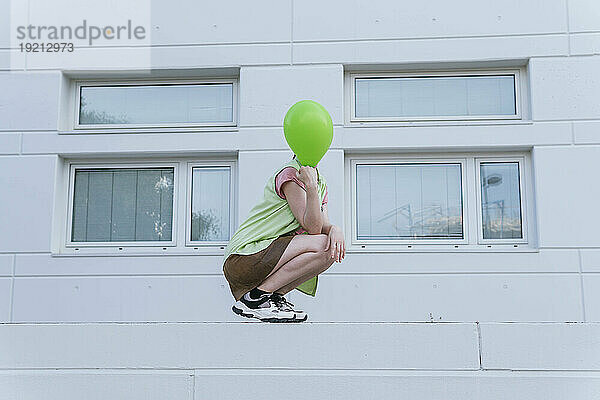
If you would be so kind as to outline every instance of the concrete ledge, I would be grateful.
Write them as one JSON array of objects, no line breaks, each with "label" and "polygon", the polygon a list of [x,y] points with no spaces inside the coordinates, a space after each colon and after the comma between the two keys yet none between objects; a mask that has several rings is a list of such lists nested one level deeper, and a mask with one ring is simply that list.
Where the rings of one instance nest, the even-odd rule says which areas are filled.
[{"label": "concrete ledge", "polygon": [[194,385],[194,371],[121,371],[117,370],[103,371],[76,370],[60,371],[45,371],[0,371],[0,400],[27,400],[31,399],[62,400],[80,399],[93,400],[121,399],[136,400],[193,399]]},{"label": "concrete ledge", "polygon": [[228,399],[243,398],[250,399],[271,398],[265,388],[285,382],[285,388],[277,386],[278,398],[305,400],[308,394],[313,399],[389,399],[502,400],[562,400],[566,399],[587,400],[596,400],[600,389],[600,373],[588,372],[520,372],[498,371],[417,371],[303,370],[247,370],[239,369],[230,371],[218,370],[152,370],[142,371],[120,370],[68,370],[64,371],[38,370],[0,371],[0,400],[64,400],[69,399],[104,400],[108,399],[149,400],[175,399],[180,400],[207,399]]},{"label": "concrete ledge", "polygon": [[482,369],[540,370],[600,370],[600,323],[539,323],[535,324],[483,323],[479,326],[481,330]]},{"label": "concrete ledge", "polygon": [[17,399],[145,399],[200,399],[264,398],[268,387],[276,387],[279,397],[289,399],[321,398],[334,399],[368,399],[407,398],[457,400],[486,399],[561,400],[565,399],[596,400],[600,389],[600,324],[587,323],[310,323],[287,325],[240,322],[236,323],[92,323],[58,324],[0,324],[0,400]]},{"label": "concrete ledge", "polygon": [[315,370],[351,369],[356,370],[439,370],[451,371],[484,370],[595,371],[600,371],[600,323],[416,323],[397,322],[266,324],[255,322],[207,322],[203,323],[68,323],[48,324],[0,323],[0,369],[126,368],[139,369],[245,369],[260,368],[294,370],[308,369]]},{"label": "concrete ledge", "polygon": [[478,336],[476,323],[328,323],[272,324],[242,323],[167,323],[45,324],[0,324],[0,369],[37,368],[236,368],[339,369],[410,369],[479,370]]},{"label": "concrete ledge", "polygon": [[303,400],[307,398],[343,400],[352,399],[393,399],[494,400],[563,400],[568,399],[587,400],[598,399],[597,395],[600,391],[600,374],[592,373],[582,373],[572,374],[547,372],[543,373],[529,373],[525,372],[507,373],[484,371],[443,372],[399,371],[249,371],[230,373],[219,371],[197,371],[195,377],[195,388],[196,398],[219,399],[232,399],[239,398],[258,399],[264,397],[265,389],[274,382],[285,382],[285,391],[281,391],[283,398]]}]

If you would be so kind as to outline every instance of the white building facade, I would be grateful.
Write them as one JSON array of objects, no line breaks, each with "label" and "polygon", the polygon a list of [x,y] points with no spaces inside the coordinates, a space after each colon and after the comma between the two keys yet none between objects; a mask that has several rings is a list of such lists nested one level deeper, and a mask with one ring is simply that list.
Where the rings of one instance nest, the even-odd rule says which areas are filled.
[{"label": "white building facade", "polygon": [[[146,31],[150,43],[139,46],[102,45],[85,47],[85,55],[64,66],[59,56],[43,58],[12,47],[7,36],[0,52],[0,223],[0,319],[4,346],[15,348],[0,358],[0,380],[14,397],[45,384],[55,398],[110,395],[114,398],[231,398],[259,382],[293,378],[298,389],[311,384],[317,397],[452,398],[591,398],[600,388],[600,311],[600,184],[600,3],[589,0],[473,2],[324,2],[287,0],[256,2],[152,2]],[[334,126],[333,143],[318,167],[328,182],[330,220],[344,230],[348,256],[321,275],[314,299],[294,290],[290,301],[308,312],[310,324],[290,328],[245,324],[230,310],[233,299],[221,269],[224,246],[262,194],[267,177],[292,155],[283,136],[282,120],[291,105],[302,99],[316,100],[330,112]],[[280,361],[278,353],[264,355],[224,350],[241,335],[265,335],[278,344],[278,329],[312,349],[295,361]],[[147,338],[146,349],[158,348],[163,340],[208,338],[209,342],[146,357],[143,352],[112,358],[86,352],[80,334],[126,353],[137,335]],[[78,355],[53,362],[49,341],[75,346]],[[345,339],[336,345],[332,362],[318,337]],[[19,336],[36,341],[40,358],[20,352],[29,346]],[[140,51],[149,68],[127,61]],[[70,369],[63,374],[43,372],[43,368]],[[550,349],[563,346],[566,352],[552,355]],[[107,383],[114,392],[100,392]]]}]

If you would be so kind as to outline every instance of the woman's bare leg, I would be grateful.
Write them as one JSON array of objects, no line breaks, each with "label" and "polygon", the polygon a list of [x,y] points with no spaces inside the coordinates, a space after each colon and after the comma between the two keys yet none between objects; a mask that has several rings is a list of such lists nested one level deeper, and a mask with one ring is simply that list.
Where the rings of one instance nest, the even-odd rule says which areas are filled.
[{"label": "woman's bare leg", "polygon": [[327,235],[321,234],[313,235],[303,234],[294,236],[286,248],[275,267],[273,269],[267,276],[268,277],[277,271],[282,266],[298,255],[308,252],[319,252],[324,245],[326,245]]},{"label": "woman's bare leg", "polygon": [[[302,276],[282,287],[276,290],[277,292],[285,295],[286,294],[294,289],[301,284],[313,277],[323,272],[329,268],[335,261],[330,255],[328,257],[328,262],[320,269],[316,271],[312,271],[309,273]],[[327,253],[329,254],[329,251]]]},{"label": "woman's bare leg", "polygon": [[[297,235],[291,240],[276,266],[263,282],[257,288],[269,292],[274,292],[287,293],[295,287],[289,288],[289,286],[298,285],[325,270],[335,261],[330,255],[330,251],[325,249],[328,239],[327,235],[321,234],[316,235]],[[301,280],[298,284],[295,282]]]}]

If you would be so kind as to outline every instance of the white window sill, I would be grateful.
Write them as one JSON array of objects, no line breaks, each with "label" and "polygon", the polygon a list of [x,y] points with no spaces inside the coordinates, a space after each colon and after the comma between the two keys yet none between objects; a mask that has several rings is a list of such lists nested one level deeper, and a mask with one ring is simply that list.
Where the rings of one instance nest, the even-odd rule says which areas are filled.
[{"label": "white window sill", "polygon": [[501,252],[516,253],[535,253],[540,252],[538,248],[532,247],[525,244],[520,244],[516,247],[512,244],[461,245],[417,245],[354,245],[347,248],[346,253],[350,254],[354,253],[358,254],[363,253],[437,253],[441,252],[448,253],[497,253]]},{"label": "white window sill", "polygon": [[[365,245],[365,247],[351,247],[346,250],[347,254],[378,253],[395,253],[399,254],[404,253],[538,253],[541,249],[523,245],[516,247],[512,245],[486,245],[478,246],[458,245],[458,247],[450,246],[440,246],[412,245],[412,247],[396,245],[387,246]],[[180,248],[168,248],[168,246],[166,251],[161,248],[150,249],[146,248],[123,248],[123,250],[118,250],[118,248],[81,248],[78,250],[70,249],[51,253],[51,257],[99,257],[106,256],[110,257],[119,256],[131,256],[135,257],[148,256],[188,256],[193,255],[224,256],[224,248],[206,247],[196,247],[182,249]]]},{"label": "white window sill", "polygon": [[239,126],[207,126],[185,127],[123,127],[115,128],[90,128],[80,129],[62,130],[58,131],[58,135],[71,135],[94,134],[114,134],[118,133],[123,134],[152,133],[174,133],[197,132],[239,132]]},{"label": "white window sill", "polygon": [[223,256],[224,252],[225,246],[198,246],[196,247],[177,248],[173,247],[154,247],[150,248],[146,247],[78,247],[79,251],[72,248],[61,249],[61,252],[52,252],[51,257],[94,257],[107,256],[111,257],[118,256],[185,256],[196,255],[219,256]]},{"label": "white window sill", "polygon": [[460,121],[391,121],[387,122],[379,121],[367,122],[369,121],[361,122],[349,122],[344,124],[344,128],[384,127],[400,127],[423,126],[480,126],[509,125],[533,125],[533,120],[478,120],[476,121],[462,120]]}]

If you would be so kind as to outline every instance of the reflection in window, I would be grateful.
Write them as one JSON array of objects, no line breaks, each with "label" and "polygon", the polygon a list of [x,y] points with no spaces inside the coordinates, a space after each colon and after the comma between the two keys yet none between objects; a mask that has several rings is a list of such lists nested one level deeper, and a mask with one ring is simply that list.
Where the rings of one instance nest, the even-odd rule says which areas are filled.
[{"label": "reflection in window", "polygon": [[178,84],[144,85],[100,86],[81,86],[80,91],[80,106],[79,125],[131,124],[160,125],[178,123],[225,123],[233,121],[233,84],[228,82],[223,84]]},{"label": "reflection in window", "polygon": [[386,78],[388,77],[360,78],[355,79],[355,114],[357,118],[373,118],[448,117],[488,116],[495,115],[516,115],[515,86],[515,75],[505,75],[503,76],[454,76]]},{"label": "reflection in window", "polygon": [[194,167],[192,170],[192,187],[191,202],[192,206],[191,215],[191,241],[225,241],[229,240],[230,226],[230,167]]},{"label": "reflection in window", "polygon": [[480,165],[482,221],[484,239],[507,239],[522,238],[521,200],[519,178],[519,162],[485,162]]},{"label": "reflection in window", "polygon": [[173,168],[122,168],[118,169],[103,168],[99,169],[75,169],[71,242],[106,242],[171,241],[172,235],[173,200]]},{"label": "reflection in window", "polygon": [[457,163],[441,164],[426,163],[412,164],[400,164],[357,165],[356,171],[357,177],[356,185],[357,197],[357,228],[359,240],[395,239],[463,239],[461,180],[461,165]]}]

